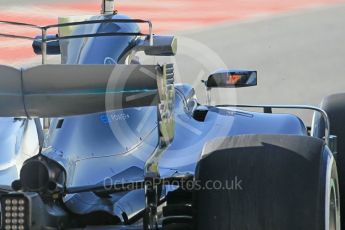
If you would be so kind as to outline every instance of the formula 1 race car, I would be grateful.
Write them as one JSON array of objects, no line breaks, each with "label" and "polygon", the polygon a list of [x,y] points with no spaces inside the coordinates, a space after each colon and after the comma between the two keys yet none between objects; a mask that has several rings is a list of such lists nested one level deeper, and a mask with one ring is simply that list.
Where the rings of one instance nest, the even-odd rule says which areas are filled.
[{"label": "formula 1 race car", "polygon": [[[0,36],[33,40],[33,48],[36,54],[42,55],[42,65],[20,69],[0,65],[0,97],[1,153],[0,157],[1,207],[1,229],[105,229],[224,230],[289,230],[294,229],[323,230],[340,230],[340,195],[345,192],[345,163],[342,154],[345,150],[344,118],[345,114],[345,96],[340,94],[327,97],[320,108],[309,106],[257,105],[202,105],[197,101],[194,88],[187,84],[174,83],[174,66],[170,64],[143,65],[134,57],[139,50],[150,56],[174,56],[178,50],[176,37],[154,35],[151,21],[132,19],[113,10],[113,1],[103,0],[102,13],[96,16],[62,18],[57,25],[39,26],[30,24],[0,21],[5,24],[40,29],[40,35],[35,38],[5,34]],[[214,88],[230,88],[256,86],[258,73],[253,70],[230,70],[213,72],[204,83],[208,93]],[[310,131],[296,115],[272,113],[275,108],[312,110],[316,113]],[[62,64],[50,65],[46,63],[47,55],[61,55]],[[50,35],[46,32],[53,28],[59,28],[59,35]],[[239,108],[262,108],[263,112],[246,111]],[[148,33],[143,33],[138,24],[148,24]]]}]

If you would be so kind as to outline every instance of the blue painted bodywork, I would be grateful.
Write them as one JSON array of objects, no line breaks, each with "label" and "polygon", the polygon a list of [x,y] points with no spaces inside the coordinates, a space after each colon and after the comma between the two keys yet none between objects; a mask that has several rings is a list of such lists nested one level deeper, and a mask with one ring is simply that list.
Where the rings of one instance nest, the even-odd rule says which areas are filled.
[{"label": "blue painted bodywork", "polygon": [[[118,182],[123,182],[123,176],[127,180],[143,179],[144,164],[155,149],[158,141],[155,107],[143,107],[141,108],[133,108],[83,116],[61,118],[63,122],[62,128],[56,128],[59,118],[53,121],[50,132],[49,144],[52,148],[44,154],[62,164],[67,171],[67,186],[82,186],[100,184],[106,177],[117,177]],[[192,117],[193,107],[188,107],[189,102],[195,99],[194,89],[188,85],[176,85],[175,119],[176,123],[174,141],[163,156],[160,162],[160,171],[163,176],[170,176],[177,172],[189,172],[193,174],[202,149],[206,142],[217,137],[255,133],[260,134],[293,134],[306,135],[306,130],[300,119],[292,115],[280,114],[269,114],[240,111],[236,109],[223,109],[209,106],[209,111],[204,122],[199,122]],[[129,217],[144,208],[144,194],[142,190],[112,195],[112,198],[107,198],[110,203],[90,192],[79,194],[68,195],[65,199],[66,206],[74,212],[81,214],[102,210],[121,217],[120,213],[125,212]],[[81,46],[82,39],[74,40],[70,45],[69,54],[76,53],[67,59],[67,64],[102,64],[107,57],[120,62],[127,50],[133,43],[134,37],[109,37],[107,38],[91,38],[85,39],[87,45]],[[132,32],[139,32],[134,25],[114,25],[100,26],[91,30],[97,32],[110,32],[114,27],[119,31],[131,29]],[[124,16],[115,16],[112,18],[124,18]],[[120,179],[117,175],[123,175]]]},{"label": "blue painted bodywork", "polygon": [[[109,37],[101,37],[89,38],[71,39],[67,41],[66,49],[62,49],[63,63],[68,64],[110,64],[121,63],[126,55],[135,45],[136,36],[113,36]],[[101,24],[95,24],[78,26],[74,31],[74,34],[79,34],[110,32],[131,32],[136,33],[141,31],[138,25],[134,23],[103,23]],[[90,18],[90,20],[115,19],[131,19],[124,15],[98,15]]]},{"label": "blue painted bodywork", "polygon": [[[42,153],[60,164],[67,170],[67,187],[101,184],[106,178],[121,182],[139,179],[143,179],[143,169],[146,161],[156,148],[158,140],[157,129],[156,107],[140,107],[72,117],[56,118],[52,120],[46,145],[50,147]],[[174,141],[165,153],[160,161],[160,172],[162,176],[171,176],[177,172],[194,174],[195,168],[204,145],[208,141],[218,137],[246,134],[288,134],[307,135],[305,126],[298,117],[287,114],[269,114],[243,111],[233,108],[220,108],[209,106],[205,121],[201,122],[192,117],[196,102],[194,89],[186,84],[176,85],[175,119],[176,123]],[[135,43],[135,36],[114,37],[104,37],[75,39],[64,43],[62,48],[63,62],[67,64],[103,64],[124,63]],[[100,211],[106,211],[122,219],[121,213],[125,212],[129,218],[144,208],[144,194],[143,189],[131,192],[115,194],[108,198],[102,198],[91,192],[67,195],[64,199],[66,207],[75,213],[84,214]],[[105,23],[107,24],[80,26],[73,32],[76,34],[102,32],[139,32],[139,27],[132,23],[119,24],[115,23]],[[122,15],[112,15],[108,16],[96,16],[90,19],[119,18],[128,18]]]}]

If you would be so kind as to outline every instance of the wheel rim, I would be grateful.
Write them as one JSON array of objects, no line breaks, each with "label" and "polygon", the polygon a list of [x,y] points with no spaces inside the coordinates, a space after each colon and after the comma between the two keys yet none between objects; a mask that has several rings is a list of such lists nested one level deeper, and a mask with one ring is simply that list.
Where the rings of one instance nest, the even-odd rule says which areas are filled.
[{"label": "wheel rim", "polygon": [[331,187],[330,196],[329,214],[329,230],[337,230],[340,228],[337,228],[337,202],[336,193],[334,188],[333,186]]},{"label": "wheel rim", "polygon": [[328,219],[326,227],[326,230],[341,230],[340,215],[340,208],[339,195],[337,175],[335,173],[335,178],[333,174],[328,184],[329,184],[328,197],[328,210],[326,209],[329,212],[325,212],[328,214]]}]

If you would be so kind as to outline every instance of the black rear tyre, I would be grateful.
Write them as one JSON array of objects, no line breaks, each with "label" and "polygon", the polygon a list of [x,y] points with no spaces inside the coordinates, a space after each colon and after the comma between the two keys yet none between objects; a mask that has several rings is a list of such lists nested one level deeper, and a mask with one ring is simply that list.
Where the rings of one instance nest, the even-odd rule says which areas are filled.
[{"label": "black rear tyre", "polygon": [[[320,107],[327,112],[330,122],[330,131],[331,135],[335,135],[338,139],[337,146],[337,151],[338,153],[336,158],[338,170],[339,178],[340,202],[341,209],[341,213],[345,213],[345,93],[336,94],[330,95],[324,98],[322,102]],[[324,122],[319,114],[315,114],[314,121],[312,127],[313,135],[321,138],[325,136],[324,129]],[[344,230],[345,228],[345,215],[342,215],[341,222]]]},{"label": "black rear tyre", "polygon": [[[253,230],[286,230],[297,229],[320,230],[340,230],[340,222],[338,184],[336,166],[331,153],[320,139],[302,136],[268,135],[245,135],[226,138],[212,141],[205,146],[202,157],[197,166],[196,179],[201,186],[195,191],[193,205],[195,209],[195,214],[194,218],[197,230],[236,230],[240,229]],[[211,183],[218,183],[217,187],[209,188]],[[219,184],[224,185],[219,189]]]}]

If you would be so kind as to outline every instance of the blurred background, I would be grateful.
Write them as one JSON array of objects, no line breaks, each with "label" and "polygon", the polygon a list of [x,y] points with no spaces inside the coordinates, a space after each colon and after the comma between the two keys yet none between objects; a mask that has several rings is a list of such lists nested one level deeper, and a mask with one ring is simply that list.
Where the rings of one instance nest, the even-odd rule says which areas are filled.
[{"label": "blurred background", "polygon": [[[258,87],[241,89],[231,89],[213,92],[213,103],[284,104],[305,104],[318,105],[323,97],[329,94],[345,91],[345,0],[117,0],[116,9],[121,13],[126,14],[132,17],[152,20],[155,34],[174,34],[179,37],[179,55],[173,60],[161,60],[144,58],[143,62],[156,62],[173,61],[176,65],[177,73],[177,81],[190,83],[195,87],[201,102],[205,102],[205,94],[203,86],[200,81],[207,78],[208,74],[218,68],[241,68],[258,70],[259,83]],[[58,16],[97,14],[100,10],[101,0],[48,0],[0,0],[0,20],[18,21],[40,25],[56,23]],[[0,63],[18,66],[26,66],[36,62],[40,59],[33,54],[30,42],[10,39],[0,38]],[[33,30],[26,30],[0,25],[1,33],[13,33],[34,36],[38,32]],[[299,112],[298,114],[309,122],[312,113]]]}]

